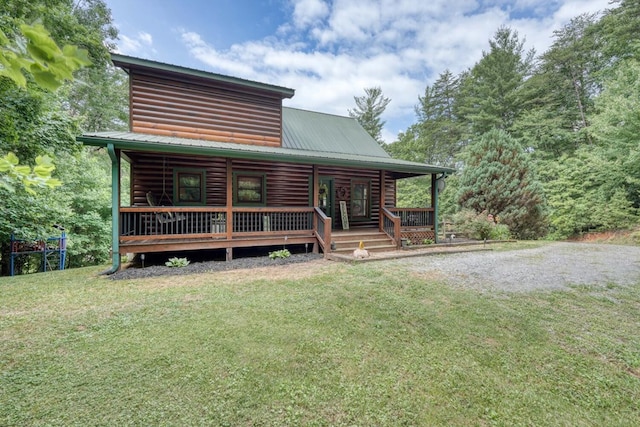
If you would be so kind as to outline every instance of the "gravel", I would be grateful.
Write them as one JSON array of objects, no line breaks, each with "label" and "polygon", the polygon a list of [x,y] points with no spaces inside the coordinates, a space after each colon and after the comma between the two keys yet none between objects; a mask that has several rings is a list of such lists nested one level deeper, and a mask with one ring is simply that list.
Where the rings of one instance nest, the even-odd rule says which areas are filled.
[{"label": "gravel", "polygon": [[268,256],[260,256],[237,258],[230,261],[216,261],[194,262],[184,267],[169,267],[162,265],[152,265],[144,268],[136,267],[128,268],[117,272],[107,277],[116,280],[144,278],[159,276],[183,275],[222,271],[273,266],[279,266],[307,262],[323,258],[321,254],[310,254],[294,254],[287,258],[270,259]]},{"label": "gravel", "polygon": [[502,252],[492,251],[473,252],[401,259],[394,262],[407,266],[410,270],[439,278],[452,285],[484,291],[496,290],[501,291],[522,292],[538,290],[562,290],[577,285],[620,285],[624,286],[640,284],[640,247],[613,245],[557,242],[535,248]]}]

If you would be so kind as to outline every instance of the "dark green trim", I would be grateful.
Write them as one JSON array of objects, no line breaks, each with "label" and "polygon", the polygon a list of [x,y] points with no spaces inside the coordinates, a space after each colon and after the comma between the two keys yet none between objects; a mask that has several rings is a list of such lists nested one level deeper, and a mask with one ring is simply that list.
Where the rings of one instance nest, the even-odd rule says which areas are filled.
[{"label": "dark green trim", "polygon": [[218,82],[243,86],[244,87],[276,93],[283,98],[291,98],[295,93],[294,89],[242,79],[180,66],[118,54],[112,53],[111,57],[113,64],[126,70],[133,67],[150,69],[196,77]]},{"label": "dark green trim", "polygon": [[252,151],[248,149],[234,149],[229,142],[230,148],[210,147],[203,145],[185,145],[154,141],[142,141],[94,136],[79,136],[77,140],[87,145],[104,147],[108,144],[113,144],[117,149],[167,153],[215,156],[242,159],[275,161],[302,164],[349,167],[366,169],[385,170],[392,172],[403,173],[416,176],[437,173],[452,173],[456,170],[449,168],[433,167],[428,165],[395,163],[393,160],[387,163],[383,157],[380,161],[369,159],[347,159],[335,157],[324,157],[320,155],[305,155],[303,150],[298,154],[274,151],[270,152],[264,151]]},{"label": "dark green trim", "polygon": [[120,266],[119,239],[119,197],[120,193],[119,184],[119,177],[120,173],[119,166],[120,163],[113,144],[107,144],[107,151],[111,160],[111,182],[112,224],[112,246],[111,250],[112,266],[108,273],[111,274],[119,270]]},{"label": "dark green trim", "polygon": [[[176,206],[191,206],[206,205],[206,169],[200,168],[174,168],[173,173],[173,201]],[[179,196],[179,179],[177,175],[181,173],[186,173],[194,175],[200,175],[201,188],[200,189],[200,202],[181,202]]]},{"label": "dark green trim", "polygon": [[[267,206],[267,192],[266,173],[261,172],[247,171],[233,171],[233,206],[256,207],[260,207]],[[262,186],[261,191],[261,201],[253,203],[254,202],[240,202],[238,199],[238,176],[245,176],[260,177]]]}]

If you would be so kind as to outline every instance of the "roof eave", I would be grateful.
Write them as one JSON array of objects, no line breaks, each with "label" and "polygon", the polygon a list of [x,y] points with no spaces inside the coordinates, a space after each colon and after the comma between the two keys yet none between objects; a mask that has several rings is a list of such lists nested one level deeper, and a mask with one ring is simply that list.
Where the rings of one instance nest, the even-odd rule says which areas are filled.
[{"label": "roof eave", "polygon": [[252,160],[258,160],[277,161],[302,164],[314,164],[326,166],[339,166],[366,169],[377,169],[409,174],[420,175],[439,173],[454,173],[455,169],[418,164],[397,164],[386,162],[382,157],[380,161],[343,159],[317,156],[305,156],[286,153],[274,153],[238,150],[231,148],[227,149],[214,147],[190,146],[143,141],[135,141],[83,135],[76,138],[85,145],[104,147],[112,143],[114,148],[139,151],[194,155],[216,156]]},{"label": "roof eave", "polygon": [[114,65],[127,70],[131,68],[142,68],[152,70],[158,70],[171,73],[186,75],[229,84],[234,84],[278,94],[281,98],[292,98],[296,90],[288,88],[224,75],[170,64],[113,53],[111,53],[111,59]]}]

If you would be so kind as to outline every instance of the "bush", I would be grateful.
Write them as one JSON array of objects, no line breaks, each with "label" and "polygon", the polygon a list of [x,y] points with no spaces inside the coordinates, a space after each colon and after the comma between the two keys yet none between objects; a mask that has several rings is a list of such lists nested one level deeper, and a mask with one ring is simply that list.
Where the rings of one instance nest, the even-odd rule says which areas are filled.
[{"label": "bush", "polygon": [[174,258],[170,258],[165,264],[166,266],[171,267],[185,267],[190,264],[190,262],[187,258],[183,258],[173,257]]},{"label": "bush", "polygon": [[472,239],[479,240],[506,240],[510,238],[510,231],[508,225],[499,223],[499,218],[495,218],[485,211],[478,213],[468,209],[461,211],[454,216],[454,221],[456,229],[459,233],[463,234]]},{"label": "bush", "polygon": [[282,259],[290,257],[291,255],[290,251],[287,249],[281,249],[283,250],[274,251],[269,253],[269,258],[273,260],[273,259],[277,259],[282,258]]}]

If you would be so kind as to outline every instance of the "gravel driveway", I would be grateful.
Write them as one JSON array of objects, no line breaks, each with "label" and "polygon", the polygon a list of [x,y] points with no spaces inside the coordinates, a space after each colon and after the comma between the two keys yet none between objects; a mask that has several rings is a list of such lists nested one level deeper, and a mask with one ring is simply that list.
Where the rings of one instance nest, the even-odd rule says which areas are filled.
[{"label": "gravel driveway", "polygon": [[565,289],[572,285],[640,285],[640,247],[602,244],[568,243],[559,242],[536,248],[500,252],[488,251],[408,258],[395,261],[415,272],[436,276],[453,285],[482,290],[523,291]]}]

